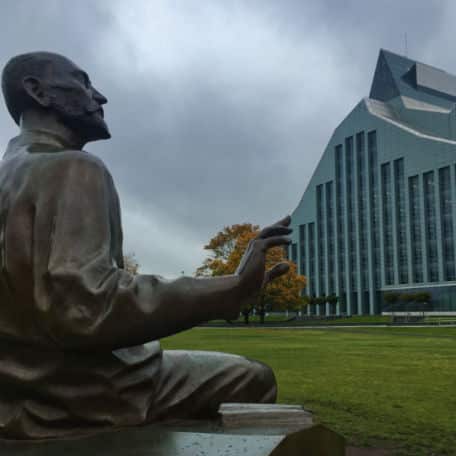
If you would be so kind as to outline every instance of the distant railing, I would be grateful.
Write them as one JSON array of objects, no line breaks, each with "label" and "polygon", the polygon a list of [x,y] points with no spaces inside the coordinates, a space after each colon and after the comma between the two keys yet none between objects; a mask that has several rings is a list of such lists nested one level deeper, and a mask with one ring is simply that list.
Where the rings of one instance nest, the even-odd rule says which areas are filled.
[{"label": "distant railing", "polygon": [[344,314],[336,315],[307,315],[307,314],[300,317],[299,316],[299,320],[333,320],[345,318],[350,318],[352,317]]}]

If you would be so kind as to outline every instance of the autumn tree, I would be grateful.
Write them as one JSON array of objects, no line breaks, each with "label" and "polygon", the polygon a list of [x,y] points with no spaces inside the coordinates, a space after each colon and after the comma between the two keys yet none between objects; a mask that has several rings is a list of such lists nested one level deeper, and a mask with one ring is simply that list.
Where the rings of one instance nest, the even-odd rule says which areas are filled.
[{"label": "autumn tree", "polygon": [[[306,281],[305,277],[297,274],[296,265],[285,258],[283,247],[276,247],[269,250],[266,259],[266,270],[279,263],[286,262],[291,266],[288,272],[269,283],[260,293],[257,299],[252,299],[244,302],[240,310],[247,324],[251,314],[255,308],[260,316],[260,321],[264,323],[264,318],[267,307],[283,310],[300,302],[300,292],[305,287]],[[234,273],[250,241],[259,234],[259,226],[246,223],[244,224],[236,224],[225,228],[214,236],[204,248],[210,252],[203,264],[196,272],[196,276],[218,276]]]},{"label": "autumn tree", "polygon": [[[280,277],[266,286],[261,292],[258,307],[260,318],[264,318],[265,308],[267,306],[274,310],[284,310],[298,312],[303,307],[304,303],[301,296],[301,290],[306,286],[306,278],[298,274],[296,264],[292,262],[288,262],[290,268],[287,274]],[[267,266],[272,267],[274,264],[285,261],[283,249],[279,247],[271,249],[269,257],[267,259]]]},{"label": "autumn tree", "polygon": [[124,262],[124,269],[131,274],[134,275],[138,274],[139,270],[139,264],[134,253],[132,252],[128,252],[130,253],[125,254],[123,258]]}]

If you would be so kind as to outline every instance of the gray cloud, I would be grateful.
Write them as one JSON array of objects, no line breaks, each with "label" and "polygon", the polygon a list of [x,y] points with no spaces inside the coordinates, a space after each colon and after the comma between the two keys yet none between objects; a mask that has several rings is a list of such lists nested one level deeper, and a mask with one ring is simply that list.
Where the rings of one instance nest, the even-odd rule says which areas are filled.
[{"label": "gray cloud", "polygon": [[[274,1],[228,2],[109,1],[77,2],[44,0],[40,2],[8,0],[1,3],[0,32],[0,64],[19,52],[42,49],[64,53],[88,70],[95,85],[110,99],[105,113],[113,134],[112,140],[89,145],[87,149],[102,157],[114,176],[120,194],[124,221],[125,251],[134,250],[145,271],[171,276],[183,270],[191,274],[204,258],[203,246],[209,237],[225,225],[247,221],[264,224],[291,212],[297,203],[332,131],[338,123],[368,91],[379,48],[384,47],[402,54],[407,31],[409,56],[456,72],[456,62],[449,49],[455,12],[452,2],[381,1],[376,3],[359,1],[331,2]],[[3,109],[0,113],[0,138],[4,144],[16,131]]]}]

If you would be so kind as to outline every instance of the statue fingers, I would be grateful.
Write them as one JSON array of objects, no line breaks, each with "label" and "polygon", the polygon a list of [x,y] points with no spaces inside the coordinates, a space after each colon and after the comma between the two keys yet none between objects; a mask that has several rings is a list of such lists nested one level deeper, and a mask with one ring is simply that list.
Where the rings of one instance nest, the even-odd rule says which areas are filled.
[{"label": "statue fingers", "polygon": [[259,239],[263,239],[274,236],[288,235],[292,233],[292,229],[288,227],[280,225],[272,225],[263,229],[258,236]]},{"label": "statue fingers", "polygon": [[263,285],[264,286],[278,277],[285,274],[289,271],[290,267],[288,263],[286,262],[282,262],[275,265],[265,273],[265,277]]},{"label": "statue fingers", "polygon": [[291,217],[292,216],[288,215],[287,216],[275,223],[274,225],[279,226],[277,225],[285,226],[289,226],[291,222]]},{"label": "statue fingers", "polygon": [[262,240],[264,246],[266,250],[272,248],[272,247],[289,245],[291,243],[291,239],[289,237],[285,236],[273,236]]}]

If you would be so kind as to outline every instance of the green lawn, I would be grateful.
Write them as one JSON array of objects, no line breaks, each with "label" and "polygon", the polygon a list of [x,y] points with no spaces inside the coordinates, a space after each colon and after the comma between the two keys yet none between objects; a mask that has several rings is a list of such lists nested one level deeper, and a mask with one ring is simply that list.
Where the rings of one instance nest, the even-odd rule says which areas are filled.
[{"label": "green lawn", "polygon": [[395,448],[395,454],[412,455],[456,455],[456,328],[356,328],[303,330],[257,329],[229,329],[197,328],[163,340],[163,348],[177,348],[216,350],[241,354],[264,361],[274,368],[279,383],[279,402],[301,404],[314,412],[319,420],[345,436],[351,444]]}]

